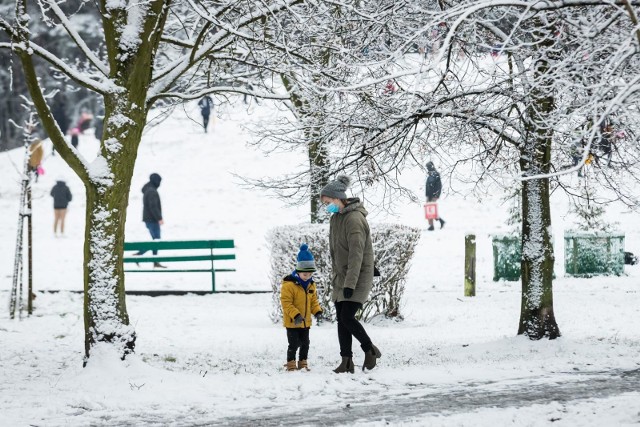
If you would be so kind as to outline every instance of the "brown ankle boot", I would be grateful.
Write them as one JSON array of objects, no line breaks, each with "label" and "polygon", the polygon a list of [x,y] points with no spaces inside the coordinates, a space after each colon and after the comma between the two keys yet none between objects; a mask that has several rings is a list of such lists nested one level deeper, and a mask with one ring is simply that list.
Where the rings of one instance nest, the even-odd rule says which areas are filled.
[{"label": "brown ankle boot", "polygon": [[286,366],[285,364],[286,370],[287,371],[294,371],[297,369],[296,365],[296,361],[294,360],[290,361],[287,361]]},{"label": "brown ankle boot", "polygon": [[298,362],[297,369],[300,370],[310,371],[310,369],[308,367],[307,360],[299,360]]},{"label": "brown ankle boot", "polygon": [[365,370],[365,368],[370,370],[374,368],[377,362],[377,358],[381,358],[381,353],[376,346],[372,344],[370,350],[365,353],[365,357],[362,369]]},{"label": "brown ankle boot", "polygon": [[354,364],[351,357],[342,357],[342,360],[340,365],[335,369],[334,370],[335,373],[346,373],[344,372],[354,373]]}]

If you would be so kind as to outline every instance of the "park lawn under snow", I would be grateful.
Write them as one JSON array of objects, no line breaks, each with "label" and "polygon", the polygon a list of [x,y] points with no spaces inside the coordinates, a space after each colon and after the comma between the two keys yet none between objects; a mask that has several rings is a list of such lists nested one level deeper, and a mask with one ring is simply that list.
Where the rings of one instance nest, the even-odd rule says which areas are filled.
[{"label": "park lawn under snow", "polygon": [[[393,217],[378,206],[379,194],[375,188],[364,194],[371,222],[396,222],[424,229],[409,273],[403,307],[404,321],[376,320],[365,327],[383,355],[376,370],[342,376],[331,372],[340,359],[335,324],[327,323],[311,328],[310,372],[283,372],[287,343],[283,326],[270,322],[270,294],[220,294],[201,296],[127,297],[127,309],[138,336],[136,354],[123,363],[115,362],[108,348],[96,347],[88,368],[82,368],[83,344],[82,294],[67,292],[82,290],[82,250],[84,234],[84,195],[81,184],[58,156],[44,160],[45,175],[34,186],[34,289],[63,291],[58,293],[38,293],[33,317],[10,321],[6,310],[0,313],[0,425],[180,425],[243,424],[241,417],[262,417],[274,424],[316,424],[326,419],[335,424],[493,425],[545,425],[553,420],[559,425],[627,425],[640,423],[640,391],[634,390],[585,398],[503,405],[490,401],[476,407],[459,402],[446,409],[425,410],[418,414],[394,409],[394,403],[466,394],[471,397],[500,390],[524,390],[535,385],[552,387],[620,371],[634,371],[640,368],[640,266],[626,267],[626,276],[585,279],[565,278],[563,272],[563,231],[574,226],[565,198],[557,191],[553,197],[553,226],[556,253],[555,312],[563,336],[558,340],[533,342],[516,335],[520,306],[520,282],[492,282],[491,234],[509,231],[499,189],[492,189],[482,203],[452,192],[446,182],[440,212],[447,221],[445,229],[427,233],[421,205],[398,200]],[[165,220],[164,239],[234,238],[237,245],[236,272],[217,275],[219,290],[268,290],[269,257],[264,234],[272,227],[307,222],[307,206],[292,206],[260,190],[245,188],[238,177],[277,176],[305,163],[304,152],[273,153],[267,156],[245,146],[250,137],[241,125],[258,118],[269,118],[270,108],[239,105],[221,110],[208,135],[199,130],[197,108],[190,105],[144,135],[134,176],[127,225],[127,240],[149,239],[141,217],[141,188],[153,171],[163,176],[160,192]],[[0,154],[0,298],[8,302],[15,242],[22,149]],[[127,274],[127,289],[207,290],[211,286],[208,274]],[[57,177],[66,179],[74,196],[67,218],[67,236],[56,239],[52,229],[53,211],[49,191]],[[477,297],[463,297],[464,234],[471,232],[478,234]],[[626,249],[640,254],[640,222],[637,214],[612,206],[607,211],[608,221],[617,221],[626,235]],[[422,200],[425,172],[417,167],[404,172],[401,179]],[[80,150],[90,160],[98,145],[89,133],[80,137]],[[362,352],[354,345],[355,363],[362,365]],[[356,411],[374,404],[370,412]]]}]

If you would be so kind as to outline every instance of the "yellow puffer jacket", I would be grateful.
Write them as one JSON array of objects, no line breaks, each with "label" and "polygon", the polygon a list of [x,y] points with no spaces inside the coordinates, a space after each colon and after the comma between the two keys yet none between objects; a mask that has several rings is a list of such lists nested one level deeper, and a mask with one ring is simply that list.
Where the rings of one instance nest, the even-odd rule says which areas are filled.
[{"label": "yellow puffer jacket", "polygon": [[[308,286],[306,291],[297,281],[295,277],[289,275],[284,278],[281,289],[281,302],[283,313],[284,326],[287,328],[307,328],[311,326],[312,322],[312,316],[322,311],[318,299],[315,283],[311,281]],[[305,321],[297,326],[294,322],[294,318],[299,313]]]}]

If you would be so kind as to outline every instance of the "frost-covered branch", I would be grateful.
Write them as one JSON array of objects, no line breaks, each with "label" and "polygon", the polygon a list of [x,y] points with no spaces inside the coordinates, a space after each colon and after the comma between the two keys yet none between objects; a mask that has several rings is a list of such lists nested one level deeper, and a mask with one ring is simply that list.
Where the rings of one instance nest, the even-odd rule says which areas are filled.
[{"label": "frost-covered branch", "polygon": [[91,64],[99,70],[105,78],[109,76],[109,68],[94,54],[80,35],[73,27],[66,15],[59,7],[55,0],[46,0],[46,2],[67,32],[73,40],[78,48],[82,51]]}]

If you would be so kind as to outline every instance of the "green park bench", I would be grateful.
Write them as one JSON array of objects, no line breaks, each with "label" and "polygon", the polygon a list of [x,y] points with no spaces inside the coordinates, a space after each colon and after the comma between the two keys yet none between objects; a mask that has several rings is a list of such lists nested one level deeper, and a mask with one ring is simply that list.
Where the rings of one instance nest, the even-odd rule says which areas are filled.
[{"label": "green park bench", "polygon": [[[129,269],[125,268],[125,272],[158,273],[172,272],[176,273],[185,272],[207,272],[211,273],[212,287],[211,292],[216,292],[215,277],[215,272],[232,272],[237,270],[230,268],[219,268],[215,262],[233,260],[237,257],[230,250],[235,248],[234,240],[209,240],[175,241],[154,240],[143,242],[125,242],[123,251],[171,251],[170,255],[161,253],[155,256],[146,254],[138,256],[125,254],[123,261],[126,264],[158,263],[195,262],[197,267],[179,268],[167,267],[169,268],[133,268]],[[190,254],[175,254],[173,251],[190,250]],[[201,263],[206,261],[208,262],[205,269]]]}]

